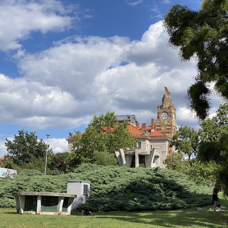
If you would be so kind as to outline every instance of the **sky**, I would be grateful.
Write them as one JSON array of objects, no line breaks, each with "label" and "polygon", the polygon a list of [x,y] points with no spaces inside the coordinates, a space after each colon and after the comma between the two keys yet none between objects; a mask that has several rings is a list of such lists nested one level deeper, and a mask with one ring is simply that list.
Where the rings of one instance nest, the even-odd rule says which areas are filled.
[{"label": "sky", "polygon": [[[188,62],[181,61],[178,50],[170,47],[168,41],[169,37],[163,25],[163,18],[173,4],[186,5],[194,10],[199,10],[201,0],[195,0],[56,0],[0,0],[0,131],[0,157],[7,154],[5,143],[6,138],[12,140],[19,130],[36,131],[37,137],[48,143],[55,153],[67,151],[67,143],[68,133],[77,130],[82,132],[94,116],[113,111],[118,115],[135,115],[140,124],[145,123],[149,124],[152,118],[156,118],[157,106],[161,104],[165,86],[168,87],[177,112],[176,116],[178,126],[185,125],[195,128],[199,128],[199,122],[189,108],[189,104],[186,98],[188,87],[194,83],[194,78],[197,74],[195,58]],[[210,114],[212,117],[223,100],[213,94],[211,98],[212,109]],[[51,134],[47,142],[46,134]]]}]

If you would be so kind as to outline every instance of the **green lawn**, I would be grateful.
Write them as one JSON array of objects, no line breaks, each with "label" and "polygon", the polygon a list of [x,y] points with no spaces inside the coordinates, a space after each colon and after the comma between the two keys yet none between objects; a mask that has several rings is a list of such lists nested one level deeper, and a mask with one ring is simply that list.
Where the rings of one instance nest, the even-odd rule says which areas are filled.
[{"label": "green lawn", "polygon": [[[228,227],[228,199],[221,199],[220,202],[222,206],[222,209],[227,210],[223,212],[199,211],[195,210],[198,208],[164,211],[140,212],[124,212],[120,211],[114,212],[98,212],[93,214],[93,216],[81,216],[80,212],[75,212],[70,216],[55,216],[22,214],[17,214],[15,208],[0,208],[0,227],[4,227],[8,228],[13,227],[21,228],[36,227],[34,228],[43,227],[47,228],[52,227],[72,227],[83,228],[87,227],[91,228],[96,227],[112,228],[127,227],[125,228],[134,227],[208,227]],[[203,208],[212,208],[212,205]]]}]

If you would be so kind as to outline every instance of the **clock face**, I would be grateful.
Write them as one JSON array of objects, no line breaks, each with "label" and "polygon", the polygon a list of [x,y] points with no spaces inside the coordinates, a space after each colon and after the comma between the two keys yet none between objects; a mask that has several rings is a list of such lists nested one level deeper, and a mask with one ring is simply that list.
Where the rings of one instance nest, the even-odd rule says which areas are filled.
[{"label": "clock face", "polygon": [[163,112],[161,115],[161,119],[165,120],[166,118],[167,120],[168,114],[165,112]]}]

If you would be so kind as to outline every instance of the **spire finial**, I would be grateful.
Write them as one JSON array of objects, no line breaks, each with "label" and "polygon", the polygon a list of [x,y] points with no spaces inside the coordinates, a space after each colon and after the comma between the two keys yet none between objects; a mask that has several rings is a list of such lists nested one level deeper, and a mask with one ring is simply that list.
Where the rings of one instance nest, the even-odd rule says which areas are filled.
[{"label": "spire finial", "polygon": [[167,87],[165,87],[165,95],[168,95],[169,97],[170,93]]}]

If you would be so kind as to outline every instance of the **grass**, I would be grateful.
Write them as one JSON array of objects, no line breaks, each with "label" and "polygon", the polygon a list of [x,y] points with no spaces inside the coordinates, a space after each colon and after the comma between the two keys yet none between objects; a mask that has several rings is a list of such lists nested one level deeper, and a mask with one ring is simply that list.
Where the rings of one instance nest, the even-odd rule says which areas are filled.
[{"label": "grass", "polygon": [[[17,227],[18,228],[30,228],[46,227],[50,228],[55,227],[68,228],[72,227],[85,228],[93,228],[102,227],[106,228],[133,227],[170,227],[210,227],[228,227],[228,201],[221,196],[220,202],[222,209],[227,211],[220,212],[202,211],[197,211],[197,208],[174,210],[161,211],[143,212],[124,212],[120,211],[110,212],[98,212],[93,214],[93,216],[81,216],[81,213],[74,211],[71,216],[57,216],[21,214],[17,214],[15,208],[0,208],[0,227],[11,228]],[[211,205],[203,208],[208,209],[214,207]]]}]

